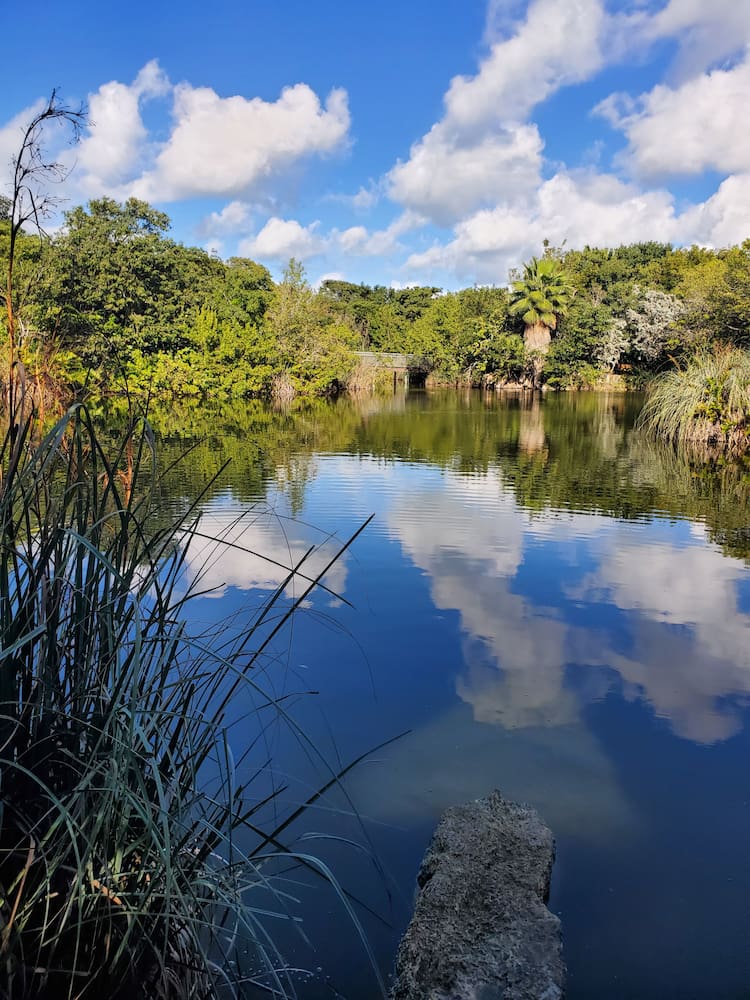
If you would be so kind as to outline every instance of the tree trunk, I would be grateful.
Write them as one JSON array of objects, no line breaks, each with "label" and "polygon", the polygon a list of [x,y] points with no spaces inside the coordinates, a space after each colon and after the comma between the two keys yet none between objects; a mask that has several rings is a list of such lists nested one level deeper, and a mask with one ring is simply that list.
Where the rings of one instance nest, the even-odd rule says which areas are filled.
[{"label": "tree trunk", "polygon": [[537,352],[542,355],[547,355],[551,339],[551,335],[549,327],[543,323],[537,321],[537,323],[526,325],[524,333],[524,339],[526,348]]},{"label": "tree trunk", "polygon": [[551,341],[550,328],[543,323],[539,322],[526,325],[524,333],[525,348],[532,353],[533,375],[533,388],[536,389],[540,386],[541,374],[544,364],[544,357],[548,352]]}]

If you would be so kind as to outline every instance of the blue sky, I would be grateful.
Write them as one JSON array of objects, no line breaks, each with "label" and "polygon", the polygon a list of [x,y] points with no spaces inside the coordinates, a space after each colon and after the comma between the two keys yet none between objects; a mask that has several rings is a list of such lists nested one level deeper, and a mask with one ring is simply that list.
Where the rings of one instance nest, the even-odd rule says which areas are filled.
[{"label": "blue sky", "polygon": [[745,0],[418,0],[382,0],[376,5],[328,0],[216,0],[210,3],[133,0],[126,6],[72,0],[63,8],[43,0],[29,15],[16,6],[3,14],[6,36],[19,40],[4,57],[0,93],[0,164],[7,164],[35,104],[57,86],[68,102],[87,101],[91,123],[76,149],[60,151],[73,168],[62,193],[72,205],[100,196],[144,198],[170,214],[175,238],[228,256],[238,253],[262,261],[278,275],[291,255],[302,259],[313,282],[327,276],[384,284],[428,283],[453,288],[474,283],[505,283],[509,269],[540,250],[544,238],[569,247],[657,239],[679,244],[729,245],[750,237],[750,134],[745,126],[750,92],[750,3]]}]

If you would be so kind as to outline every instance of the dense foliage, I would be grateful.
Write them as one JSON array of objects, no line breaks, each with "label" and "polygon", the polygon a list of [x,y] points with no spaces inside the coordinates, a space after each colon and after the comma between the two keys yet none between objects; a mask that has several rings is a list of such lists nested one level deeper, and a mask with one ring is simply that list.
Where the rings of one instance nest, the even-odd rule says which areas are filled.
[{"label": "dense foliage", "polygon": [[[623,381],[636,385],[713,345],[750,346],[750,241],[725,250],[679,249],[660,243],[566,251],[547,246],[543,256],[528,263],[511,287],[475,287],[448,293],[432,286],[397,289],[327,279],[317,291],[308,284],[301,266],[293,261],[278,284],[262,264],[237,256],[226,261],[170,239],[168,216],[135,198],[121,204],[105,197],[67,212],[63,228],[50,239],[21,233],[15,248],[14,282],[20,354],[33,373],[71,383],[120,386],[124,375],[131,390],[225,399],[270,394],[332,395],[348,384],[357,384],[358,351],[407,353],[417,356],[435,380],[475,384],[526,383],[539,378],[556,388],[586,387]],[[0,257],[7,257],[11,221],[0,204]]]}]

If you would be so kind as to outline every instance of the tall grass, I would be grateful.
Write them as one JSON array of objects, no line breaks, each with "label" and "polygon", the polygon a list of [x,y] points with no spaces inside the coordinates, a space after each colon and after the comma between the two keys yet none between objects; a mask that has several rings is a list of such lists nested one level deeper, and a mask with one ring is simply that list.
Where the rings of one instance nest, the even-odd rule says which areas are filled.
[{"label": "tall grass", "polygon": [[[251,687],[258,713],[256,739],[269,718],[285,714],[284,705],[263,691],[257,668],[262,652],[323,574],[310,576],[297,564],[240,635],[195,636],[188,627],[183,572],[191,535],[199,534],[195,506],[167,524],[152,504],[159,480],[152,435],[146,422],[132,422],[112,455],[103,445],[87,409],[76,405],[39,441],[32,416],[17,417],[0,444],[0,911],[0,996],[11,998],[173,998],[235,995],[242,981],[253,995],[291,996],[294,991],[255,899],[270,888],[275,911],[284,916],[289,904],[267,876],[269,860],[284,850],[284,831],[317,796],[266,828],[258,819],[276,789],[256,790],[234,765],[226,720],[239,687]],[[294,604],[280,599],[293,576],[303,579],[302,593]],[[328,879],[328,870],[310,856],[292,858]],[[245,968],[238,964],[236,942],[254,951]],[[339,898],[357,924],[349,898],[336,887]],[[252,852],[241,848],[252,832]]]},{"label": "tall grass", "polygon": [[347,378],[346,386],[347,392],[353,395],[378,393],[383,394],[392,393],[395,385],[395,379],[392,371],[384,368],[371,360],[360,359]]},{"label": "tall grass", "polygon": [[642,424],[665,439],[688,446],[726,451],[736,454],[744,453],[750,446],[750,353],[738,348],[718,348],[712,351],[703,351],[688,361],[684,368],[668,372],[658,378],[650,392],[641,417]]}]

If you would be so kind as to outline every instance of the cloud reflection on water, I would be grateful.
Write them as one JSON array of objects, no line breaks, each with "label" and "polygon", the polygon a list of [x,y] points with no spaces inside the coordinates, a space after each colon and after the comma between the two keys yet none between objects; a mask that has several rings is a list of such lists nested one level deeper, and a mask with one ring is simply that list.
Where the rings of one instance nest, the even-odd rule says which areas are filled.
[{"label": "cloud reflection on water", "polygon": [[[604,696],[618,674],[624,697],[646,699],[680,736],[706,744],[730,738],[742,724],[732,700],[750,696],[750,617],[738,608],[737,585],[749,575],[746,567],[692,532],[685,538],[663,524],[655,540],[648,524],[627,523],[585,515],[555,513],[552,520],[530,515],[516,506],[497,473],[469,480],[446,472],[440,488],[406,490],[395,499],[388,516],[389,533],[398,538],[409,558],[429,576],[435,606],[459,611],[465,636],[465,667],[455,684],[458,695],[473,708],[475,721],[513,728],[565,725],[576,721],[585,702]],[[543,603],[544,581],[518,575],[531,544],[548,547],[556,572],[561,572],[560,550],[564,542],[569,542],[570,580],[560,580],[564,599],[554,608]],[[567,684],[567,667],[572,664],[590,668],[600,676],[576,691]],[[620,611],[618,626],[627,630],[626,652],[605,611],[608,607]],[[575,547],[582,545],[595,568],[580,577]]]},{"label": "cloud reflection on water", "polygon": [[531,726],[511,732],[499,726],[477,726],[469,707],[461,703],[390,747],[387,764],[372,761],[355,770],[346,783],[361,814],[389,823],[407,824],[428,819],[432,824],[450,806],[484,796],[497,787],[509,798],[534,804],[558,836],[566,835],[592,841],[632,840],[642,832],[641,822],[620,786],[615,768],[591,733],[582,723],[560,725],[555,728]]},{"label": "cloud reflection on water", "polygon": [[[221,598],[228,589],[272,591],[281,586],[295,567],[299,566],[299,573],[291,579],[285,589],[286,598],[295,599],[306,587],[306,578],[314,578],[328,563],[340,547],[340,542],[303,521],[290,517],[281,501],[259,504],[253,509],[235,502],[231,494],[223,494],[202,512],[198,528],[202,536],[192,539],[186,558],[186,575],[189,585],[208,592],[207,596]],[[323,582],[334,595],[344,596],[347,578],[347,558],[344,552],[323,577]],[[328,601],[335,603],[335,597],[331,596]],[[304,558],[312,546],[314,551]]]}]

